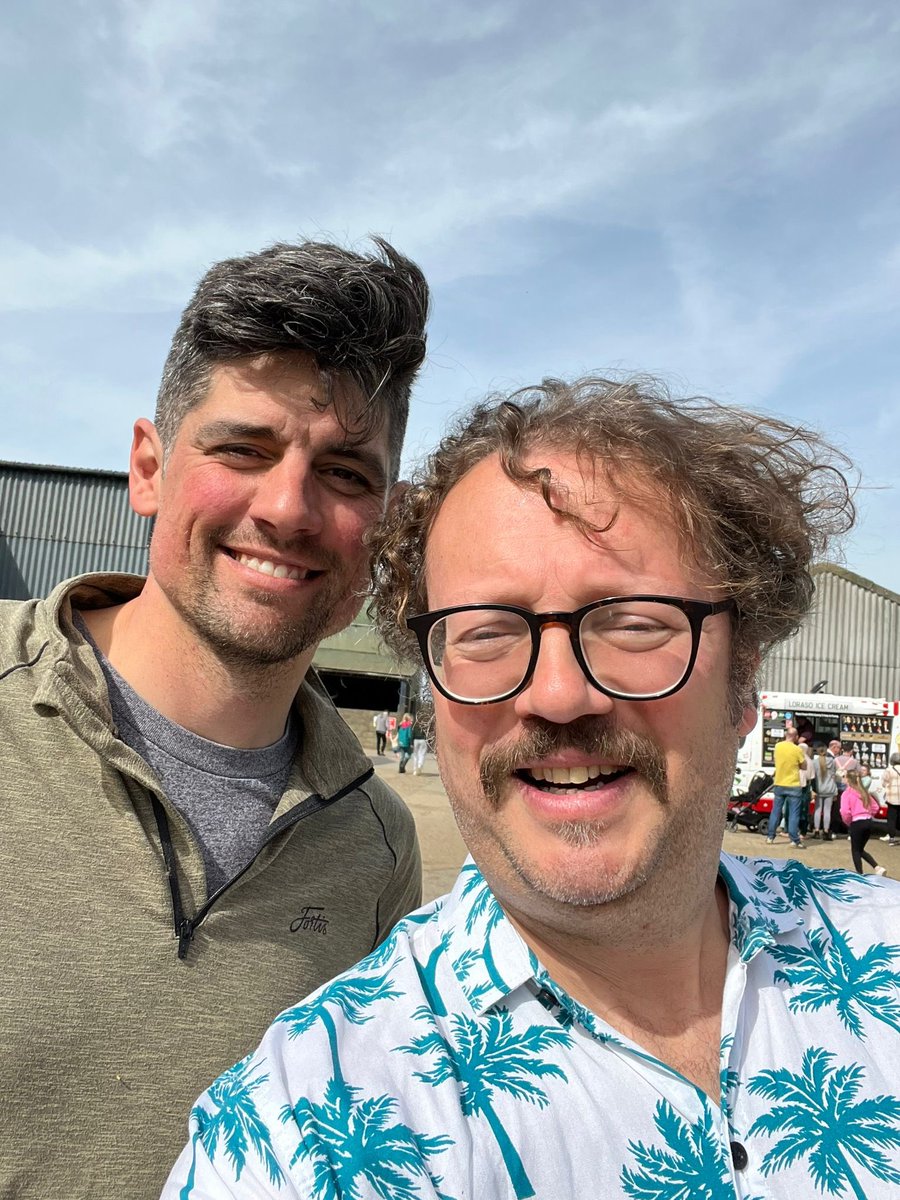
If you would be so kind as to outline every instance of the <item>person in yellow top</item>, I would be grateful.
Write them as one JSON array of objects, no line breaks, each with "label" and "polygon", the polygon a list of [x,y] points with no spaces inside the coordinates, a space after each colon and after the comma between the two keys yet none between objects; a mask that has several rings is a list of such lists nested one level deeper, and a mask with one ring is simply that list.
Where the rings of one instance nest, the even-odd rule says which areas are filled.
[{"label": "person in yellow top", "polygon": [[796,849],[805,849],[799,834],[799,821],[805,780],[800,773],[805,771],[807,760],[805,752],[799,744],[798,731],[792,727],[785,729],[785,738],[774,747],[774,768],[773,806],[768,825],[767,843],[774,843],[776,830],[780,821],[785,803],[787,803],[787,827],[790,840]]}]

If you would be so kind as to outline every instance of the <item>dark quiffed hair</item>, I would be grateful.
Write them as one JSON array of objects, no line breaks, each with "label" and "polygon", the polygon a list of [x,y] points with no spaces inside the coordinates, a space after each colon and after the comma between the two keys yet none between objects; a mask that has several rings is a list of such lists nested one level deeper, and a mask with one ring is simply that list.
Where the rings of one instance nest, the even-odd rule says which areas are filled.
[{"label": "dark quiffed hair", "polygon": [[520,486],[541,493],[547,505],[589,533],[592,529],[576,512],[568,512],[548,468],[540,465],[541,451],[563,451],[574,454],[589,468],[598,463],[622,498],[668,511],[685,549],[723,595],[735,599],[732,681],[736,709],[749,701],[757,662],[767,650],[796,631],[811,605],[814,587],[809,569],[832,539],[850,530],[856,515],[847,476],[849,460],[811,431],[759,413],[726,406],[702,397],[674,399],[661,381],[642,376],[620,381],[590,376],[569,384],[552,379],[506,396],[492,396],[461,418],[414,474],[410,488],[397,498],[371,536],[374,598],[369,609],[385,642],[402,658],[416,661],[416,642],[405,626],[406,617],[426,611],[425,554],[429,530],[449,490],[478,462],[496,453],[506,474]]},{"label": "dark quiffed hair", "polygon": [[377,254],[361,255],[327,243],[276,244],[260,252],[216,263],[204,276],[183,313],[164,368],[158,399],[155,423],[164,447],[169,449],[187,412],[205,398],[213,367],[263,355],[300,351],[312,354],[324,375],[340,375],[357,385],[367,402],[362,428],[369,432],[388,420],[392,470],[396,476],[408,413],[410,389],[425,354],[425,326],[429,301],[427,282],[417,265],[376,236]]}]

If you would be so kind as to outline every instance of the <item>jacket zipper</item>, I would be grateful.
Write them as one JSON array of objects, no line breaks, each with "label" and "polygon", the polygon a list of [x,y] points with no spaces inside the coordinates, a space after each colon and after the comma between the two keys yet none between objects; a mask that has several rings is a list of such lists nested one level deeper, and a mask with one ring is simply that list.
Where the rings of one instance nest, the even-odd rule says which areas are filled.
[{"label": "jacket zipper", "polygon": [[151,801],[161,843],[167,879],[171,895],[174,934],[178,939],[178,959],[185,960],[194,933],[215,902],[249,870],[265,847],[277,836],[300,821],[329,807],[367,782],[375,772],[371,765],[367,771],[329,797],[323,797],[317,793],[312,794],[270,825],[256,855],[231,879],[211,895],[192,918],[185,915],[177,873],[177,864],[167,814],[158,796],[151,793]]}]

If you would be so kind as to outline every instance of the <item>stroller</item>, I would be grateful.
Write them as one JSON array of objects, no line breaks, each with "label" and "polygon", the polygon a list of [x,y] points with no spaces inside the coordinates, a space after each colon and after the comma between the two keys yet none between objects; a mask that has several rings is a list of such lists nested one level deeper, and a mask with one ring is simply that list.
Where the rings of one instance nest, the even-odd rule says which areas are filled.
[{"label": "stroller", "polygon": [[727,828],[734,833],[741,825],[753,832],[757,831],[762,822],[767,821],[772,808],[771,797],[766,797],[766,793],[771,789],[773,782],[773,775],[759,771],[752,778],[746,791],[731,797],[728,803]]}]

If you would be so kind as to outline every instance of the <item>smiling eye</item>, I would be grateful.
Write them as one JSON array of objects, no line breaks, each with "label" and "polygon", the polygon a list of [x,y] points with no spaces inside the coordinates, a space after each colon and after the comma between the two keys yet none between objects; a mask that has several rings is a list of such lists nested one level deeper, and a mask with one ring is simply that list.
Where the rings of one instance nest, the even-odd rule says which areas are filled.
[{"label": "smiling eye", "polygon": [[480,613],[477,622],[473,622],[470,617],[452,617],[439,623],[433,632],[433,644],[441,646],[446,653],[453,653],[473,661],[487,661],[516,651],[524,639],[530,643],[530,634],[527,624],[513,614],[491,611]]},{"label": "smiling eye", "polygon": [[220,456],[225,456],[233,458],[252,460],[258,459],[262,457],[260,450],[255,447],[243,444],[228,444],[219,446],[213,448],[211,453]]},{"label": "smiling eye", "polygon": [[365,492],[373,492],[375,488],[368,478],[353,468],[340,465],[334,465],[323,469],[322,474],[336,490],[346,495],[356,495]]}]

